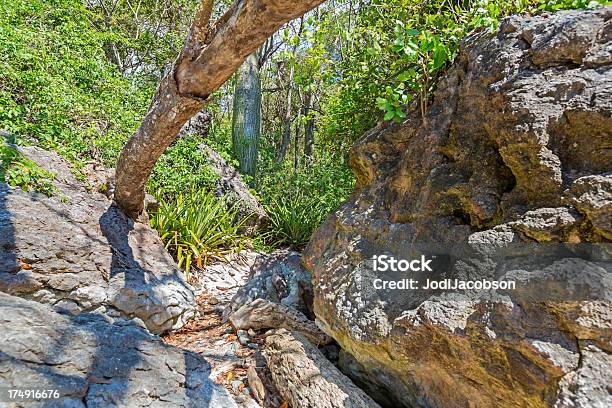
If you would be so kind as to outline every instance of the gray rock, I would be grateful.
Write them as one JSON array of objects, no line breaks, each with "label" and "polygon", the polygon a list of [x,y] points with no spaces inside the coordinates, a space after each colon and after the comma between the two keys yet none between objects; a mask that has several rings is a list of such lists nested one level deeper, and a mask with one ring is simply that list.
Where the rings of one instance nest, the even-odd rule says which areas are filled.
[{"label": "gray rock", "polygon": [[210,366],[206,360],[196,354],[169,346],[139,327],[131,324],[120,326],[109,324],[98,314],[83,314],[76,316],[59,315],[47,305],[0,293],[0,382],[4,387],[19,388],[57,389],[61,395],[58,400],[29,402],[26,406],[43,407],[147,407],[153,406],[192,407],[236,407],[226,390],[209,379]]},{"label": "gray rock", "polygon": [[230,204],[238,206],[238,215],[242,218],[248,217],[242,225],[242,232],[246,234],[253,234],[266,226],[269,222],[269,218],[264,208],[251,193],[248,187],[242,180],[237,170],[233,167],[215,151],[203,143],[199,148],[202,154],[206,155],[211,168],[219,178],[216,182],[215,195],[226,198]]},{"label": "gray rock", "polygon": [[212,113],[207,110],[202,110],[195,115],[184,124],[179,133],[179,138],[188,135],[198,135],[204,137],[208,135],[208,134],[213,117]]},{"label": "gray rock", "polygon": [[280,250],[268,255],[258,257],[250,268],[250,275],[247,282],[237,292],[225,308],[223,314],[224,320],[228,319],[230,315],[238,310],[243,306],[257,299],[265,299],[275,303],[279,303],[297,310],[310,318],[314,317],[312,311],[312,290],[311,275],[301,264],[301,256],[296,252]]},{"label": "gray rock", "polygon": [[165,249],[157,233],[147,225],[130,220],[103,195],[95,191],[90,191],[73,176],[68,165],[59,155],[35,147],[19,148],[22,153],[44,168],[56,174],[58,193],[50,198],[0,184],[0,291],[48,303],[62,302],[57,306],[70,305],[71,312],[90,311],[104,306],[119,312],[124,318],[140,318],[152,332],[157,333],[180,327],[193,315],[195,302],[192,290]]},{"label": "gray rock", "polygon": [[[417,112],[410,112],[402,124],[384,123],[356,142],[349,157],[358,182],[350,199],[315,232],[304,254],[304,264],[313,273],[314,309],[318,324],[341,345],[340,367],[383,405],[402,407],[518,406],[601,407],[611,405],[608,384],[612,383],[610,352],[612,317],[612,249],[609,244],[612,218],[611,167],[612,114],[611,7],[585,11],[567,11],[536,16],[514,16],[503,20],[497,33],[479,30],[462,41],[458,58],[438,87],[425,119]],[[375,289],[374,279],[515,279],[517,290],[479,291],[445,291]],[[391,273],[374,271],[372,256],[385,254],[409,260],[424,253],[433,258],[433,272]]]}]

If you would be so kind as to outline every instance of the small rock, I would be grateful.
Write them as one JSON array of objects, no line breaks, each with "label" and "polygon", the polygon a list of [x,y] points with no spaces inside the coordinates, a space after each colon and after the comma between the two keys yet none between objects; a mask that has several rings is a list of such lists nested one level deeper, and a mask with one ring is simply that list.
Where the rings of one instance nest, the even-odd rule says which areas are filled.
[{"label": "small rock", "polygon": [[74,302],[69,300],[62,300],[58,302],[53,306],[58,310],[58,311],[71,314],[74,315],[78,314],[81,312],[81,308]]},{"label": "small rock", "polygon": [[256,335],[256,333],[253,329],[249,329],[247,332],[250,337],[252,337]]},{"label": "small rock", "polygon": [[245,330],[238,330],[237,335],[239,341],[241,345],[245,346],[249,343],[250,339]]},{"label": "small rock", "polygon": [[94,313],[101,314],[105,314],[106,312],[106,308],[103,306],[101,306],[91,312]]},{"label": "small rock", "polygon": [[244,384],[243,383],[241,380],[235,380],[231,382],[231,386],[234,393],[236,393],[240,392],[240,386]]},{"label": "small rock", "polygon": [[247,347],[254,350],[258,349],[258,344],[254,343],[249,343],[248,342]]},{"label": "small rock", "polygon": [[220,303],[218,299],[214,296],[212,296],[208,299],[208,303],[211,305],[216,305]]},{"label": "small rock", "polygon": [[265,388],[254,366],[252,365],[247,368],[247,377],[249,385],[249,389],[252,393],[253,397],[259,402],[262,403],[265,399],[266,391],[265,393]]},{"label": "small rock", "polygon": [[140,318],[136,317],[131,320],[131,322],[134,324],[146,330],[147,330],[147,328],[145,324]]}]

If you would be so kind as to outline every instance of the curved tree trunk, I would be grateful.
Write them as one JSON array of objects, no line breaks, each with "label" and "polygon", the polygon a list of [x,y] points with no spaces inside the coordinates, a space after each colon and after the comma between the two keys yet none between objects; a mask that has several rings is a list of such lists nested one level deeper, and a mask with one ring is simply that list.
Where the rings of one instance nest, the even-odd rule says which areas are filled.
[{"label": "curved tree trunk", "polygon": [[261,87],[258,60],[256,54],[252,53],[242,65],[237,74],[233,105],[232,136],[232,140],[234,153],[239,162],[239,169],[241,173],[246,174],[252,177],[251,184],[255,181],[258,153],[258,146],[261,129]]},{"label": "curved tree trunk", "polygon": [[116,179],[115,201],[130,217],[135,218],[142,212],[146,183],[156,161],[175,138],[183,124],[192,116],[203,108],[210,95],[222,85],[251,54],[285,23],[303,14],[324,1],[322,0],[236,0],[230,8],[213,26],[209,26],[213,0],[202,0],[202,4],[196,16],[184,45],[170,73],[161,81],[143,122],[121,152],[116,169]]}]

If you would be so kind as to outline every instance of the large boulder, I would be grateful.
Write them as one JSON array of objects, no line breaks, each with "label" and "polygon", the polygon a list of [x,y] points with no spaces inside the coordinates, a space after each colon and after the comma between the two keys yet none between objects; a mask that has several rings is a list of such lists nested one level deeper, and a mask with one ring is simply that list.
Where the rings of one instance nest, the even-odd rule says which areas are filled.
[{"label": "large boulder", "polygon": [[157,337],[131,322],[109,324],[108,317],[91,312],[75,316],[56,313],[51,306],[0,293],[0,383],[2,387],[2,402],[10,402],[7,393],[8,389],[33,389],[58,391],[56,395],[25,400],[14,399],[8,406],[51,407],[135,407],[237,407],[224,387],[218,385],[209,379],[211,368],[209,363],[197,354],[166,345]]},{"label": "large boulder", "polygon": [[56,175],[55,185],[57,192],[51,197],[29,192],[0,183],[0,291],[54,305],[75,314],[100,309],[112,316],[141,319],[151,332],[159,333],[182,326],[194,313],[195,300],[191,289],[167,252],[157,233],[145,224],[132,221],[113,205],[110,199],[76,179],[68,165],[59,155],[35,147],[17,148],[37,164]]},{"label": "large boulder", "polygon": [[[612,359],[612,300],[611,257],[612,184],[612,7],[586,11],[566,11],[532,17],[516,16],[503,20],[496,34],[481,30],[463,40],[458,58],[440,84],[425,118],[415,111],[401,124],[383,124],[364,136],[352,149],[350,161],[357,178],[357,186],[349,200],[316,231],[304,254],[305,265],[312,272],[315,293],[314,310],[320,325],[343,346],[342,369],[384,405],[412,407],[516,407],[520,406],[611,407]],[[425,280],[514,280],[516,290],[425,290]],[[412,260],[431,259],[432,271],[394,273],[375,271],[372,256],[385,255]],[[380,288],[382,280],[394,281],[409,277],[420,283],[413,289]]]}]

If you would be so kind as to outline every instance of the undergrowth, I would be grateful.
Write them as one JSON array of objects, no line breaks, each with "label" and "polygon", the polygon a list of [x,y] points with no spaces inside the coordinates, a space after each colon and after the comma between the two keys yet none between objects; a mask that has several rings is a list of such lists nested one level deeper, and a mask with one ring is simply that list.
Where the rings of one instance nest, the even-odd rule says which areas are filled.
[{"label": "undergrowth", "polygon": [[179,194],[168,200],[161,200],[159,208],[151,215],[151,226],[158,231],[168,250],[178,262],[178,266],[184,268],[188,279],[192,264],[200,268],[206,265],[211,259],[222,258],[227,254],[237,252],[250,245],[250,239],[241,233],[241,227],[245,220],[238,219],[236,205],[228,205],[224,199],[216,197],[210,192],[203,190],[194,190],[183,194]]},{"label": "undergrowth", "polygon": [[48,196],[55,194],[57,190],[53,183],[55,176],[53,173],[41,168],[35,163],[24,156],[11,146],[3,142],[0,146],[0,181],[3,181],[12,186],[21,188],[25,191],[33,191],[42,193]]}]

